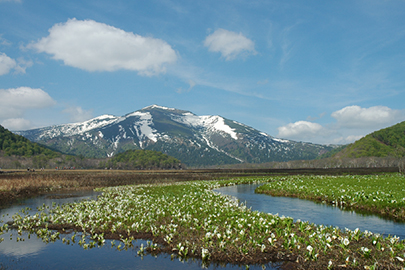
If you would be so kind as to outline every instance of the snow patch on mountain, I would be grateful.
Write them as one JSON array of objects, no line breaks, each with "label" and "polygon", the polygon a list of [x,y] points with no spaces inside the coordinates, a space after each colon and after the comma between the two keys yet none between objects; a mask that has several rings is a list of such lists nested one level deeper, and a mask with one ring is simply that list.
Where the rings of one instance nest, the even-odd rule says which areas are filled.
[{"label": "snow patch on mountain", "polygon": [[145,113],[137,111],[137,112],[132,113],[131,116],[138,116],[140,120],[134,123],[134,128],[139,139],[140,147],[143,148],[143,141],[147,138],[153,142],[157,142],[158,136],[155,134],[156,130],[152,128],[153,124],[153,120],[152,115],[148,112]]},{"label": "snow patch on mountain", "polygon": [[184,124],[191,127],[201,127],[201,121],[200,116],[198,116],[189,112],[186,112],[181,115],[173,114],[171,115],[171,119],[179,123]]},{"label": "snow patch on mountain", "polygon": [[243,163],[245,161],[241,159],[232,155],[221,149],[220,149],[211,143],[211,142],[208,138],[203,135],[202,138],[203,136],[203,138],[206,142],[209,147],[219,152],[221,152],[234,159],[238,160],[238,161]]},{"label": "snow patch on mountain", "polygon": [[203,116],[203,123],[206,127],[208,124],[209,128],[207,129],[214,131],[221,131],[225,133],[230,135],[233,139],[237,140],[238,139],[237,134],[234,129],[233,129],[229,126],[225,124],[224,118],[223,118],[219,116]]},{"label": "snow patch on mountain", "polygon": [[[105,115],[80,123],[61,125],[20,132],[34,141],[40,142],[55,147],[55,142],[64,143],[61,147],[69,146],[69,153],[82,154],[94,151],[94,155],[98,157],[103,155],[110,157],[117,153],[133,148],[150,149],[165,152],[185,161],[189,159],[190,164],[199,165],[208,165],[217,162],[264,162],[308,158],[308,154],[301,154],[309,149],[309,154],[315,158],[319,152],[324,146],[313,145],[312,149],[308,148],[305,144],[276,138],[241,123],[218,116],[198,116],[188,111],[168,108],[156,105],[152,105],[140,110],[118,117],[110,115]],[[55,137],[66,137],[60,140],[54,140]]]},{"label": "snow patch on mountain", "polygon": [[277,141],[283,143],[288,143],[291,141],[288,140],[276,138],[271,138],[275,141]]},{"label": "snow patch on mountain", "polygon": [[111,115],[104,115],[97,117],[84,122],[53,126],[49,128],[44,128],[44,132],[38,138],[53,138],[59,136],[68,136],[85,134],[85,133],[94,129],[100,128],[112,123],[116,121],[118,117]]},{"label": "snow patch on mountain", "polygon": [[173,111],[177,110],[174,108],[170,108],[162,106],[156,105],[151,105],[149,106],[148,106],[144,108],[143,109],[143,110],[148,109],[160,109]]},{"label": "snow patch on mountain", "polygon": [[237,134],[234,129],[229,126],[225,124],[224,118],[217,116],[198,116],[188,112],[181,115],[182,116],[176,115],[172,115],[172,120],[196,128],[204,128],[208,131],[216,132],[218,131],[223,132],[229,135],[236,140],[238,139]]}]

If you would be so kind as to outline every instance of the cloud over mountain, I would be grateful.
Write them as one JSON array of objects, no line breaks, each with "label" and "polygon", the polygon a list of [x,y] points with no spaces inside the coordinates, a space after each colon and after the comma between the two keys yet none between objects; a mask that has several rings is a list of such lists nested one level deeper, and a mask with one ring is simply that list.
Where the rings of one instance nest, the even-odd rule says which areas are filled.
[{"label": "cloud over mountain", "polygon": [[68,114],[70,117],[69,116],[70,121],[75,122],[80,122],[85,121],[91,118],[92,116],[92,110],[85,110],[82,108],[78,106],[70,106],[66,108],[61,112]]},{"label": "cloud over mountain", "polygon": [[0,76],[9,73],[11,69],[15,68],[17,65],[15,60],[9,57],[5,54],[4,53],[0,53]]},{"label": "cloud over mountain", "polygon": [[56,104],[56,102],[46,92],[41,89],[36,89],[28,87],[18,87],[20,88],[0,89],[0,122],[2,119],[2,125],[12,130],[23,128],[28,128],[30,121],[23,119],[24,114],[31,109],[40,109],[50,107]]},{"label": "cloud over mountain", "polygon": [[23,118],[8,118],[1,123],[2,126],[7,127],[7,129],[12,130],[23,130],[31,127],[32,123],[28,120]]},{"label": "cloud over mountain", "polygon": [[340,110],[334,112],[330,115],[337,120],[339,125],[343,127],[350,128],[372,128],[376,129],[388,124],[392,124],[401,119],[405,115],[398,110],[394,110],[385,106],[376,106],[367,108],[363,108],[359,106],[347,106]]},{"label": "cloud over mountain", "polygon": [[204,44],[210,51],[215,52],[220,52],[226,60],[232,60],[241,55],[248,54],[256,54],[253,41],[245,37],[242,33],[238,33],[230,31],[223,29],[219,29],[210,35],[205,38]]},{"label": "cloud over mountain", "polygon": [[49,31],[49,35],[36,42],[29,44],[28,48],[36,49],[39,52],[44,52],[52,55],[55,60],[62,60],[66,65],[82,69],[88,71],[114,71],[122,69],[136,71],[140,74],[150,76],[165,72],[165,64],[174,63],[177,59],[177,54],[168,43],[160,39],[149,37],[145,37],[113,27],[109,25],[91,20],[84,20],[70,19],[65,23],[55,24]]},{"label": "cloud over mountain", "polygon": [[404,120],[405,116],[405,112],[401,110],[395,110],[385,106],[377,106],[365,108],[356,105],[354,106],[347,106],[339,110],[335,111],[331,114],[332,118],[336,119],[335,123],[320,124],[308,121],[299,121],[282,126],[278,128],[278,137],[284,138],[314,141],[318,141],[322,142],[326,140],[330,142],[345,144],[354,142],[369,133],[389,126]]},{"label": "cloud over mountain", "polygon": [[286,138],[307,139],[312,137],[323,130],[323,127],[319,124],[306,121],[298,121],[294,123],[290,123],[284,126],[278,128],[279,133],[278,134],[279,137]]}]

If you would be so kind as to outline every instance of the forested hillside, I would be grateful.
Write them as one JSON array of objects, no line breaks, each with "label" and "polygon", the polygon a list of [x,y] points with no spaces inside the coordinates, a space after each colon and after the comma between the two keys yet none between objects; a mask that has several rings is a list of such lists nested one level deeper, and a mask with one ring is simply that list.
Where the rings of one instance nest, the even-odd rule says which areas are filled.
[{"label": "forested hillside", "polygon": [[37,155],[43,155],[49,158],[54,158],[61,155],[60,153],[53,151],[38,144],[30,141],[22,136],[14,134],[0,125],[0,151],[2,151],[3,155],[8,156],[14,155],[16,156],[31,157]]},{"label": "forested hillside", "polygon": [[105,162],[101,162],[99,166],[108,168],[131,169],[171,169],[175,168],[177,169],[181,167],[181,162],[177,159],[157,151],[145,150],[129,150],[118,154],[109,160]]},{"label": "forested hillside", "polygon": [[344,149],[333,156],[340,157],[356,158],[363,157],[405,157],[405,121],[395,125],[372,133],[349,145]]}]

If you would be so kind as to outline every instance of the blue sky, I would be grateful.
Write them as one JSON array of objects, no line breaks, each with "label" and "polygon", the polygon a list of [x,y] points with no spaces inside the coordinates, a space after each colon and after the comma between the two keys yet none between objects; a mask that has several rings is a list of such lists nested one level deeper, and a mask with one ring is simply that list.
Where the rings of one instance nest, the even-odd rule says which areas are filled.
[{"label": "blue sky", "polygon": [[405,120],[405,0],[376,1],[372,0],[328,1],[243,0],[187,1],[161,0],[139,1],[73,0],[69,1],[31,0],[0,0],[0,124],[11,130],[22,130],[51,125],[82,121],[105,114],[123,115],[153,104],[187,110],[199,115],[218,115],[246,124],[275,137],[317,143],[350,143],[369,133]]}]

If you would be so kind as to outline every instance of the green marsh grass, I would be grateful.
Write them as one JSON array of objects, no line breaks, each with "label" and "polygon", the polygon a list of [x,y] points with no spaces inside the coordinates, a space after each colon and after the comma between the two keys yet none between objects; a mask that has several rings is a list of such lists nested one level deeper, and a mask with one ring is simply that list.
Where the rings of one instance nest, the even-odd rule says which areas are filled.
[{"label": "green marsh grass", "polygon": [[321,202],[338,206],[343,208],[364,211],[400,221],[405,221],[405,176],[398,173],[393,174],[359,175],[333,176],[311,175],[305,176],[301,175],[284,177],[274,177],[274,181],[264,185],[255,190],[258,193],[263,193],[275,196],[285,196],[296,197]]},{"label": "green marsh grass", "polygon": [[[212,190],[220,186],[269,181],[273,179],[244,178],[218,181],[196,181],[170,184],[126,186],[103,188],[103,194],[96,200],[56,206],[51,209],[40,209],[35,215],[27,215],[22,211],[14,216],[13,227],[20,231],[27,230],[42,238],[45,242],[56,241],[66,231],[76,231],[71,240],[75,241],[85,249],[101,246],[106,238],[120,240],[117,249],[125,249],[131,247],[133,239],[141,238],[153,240],[146,247],[142,246],[137,254],[166,252],[181,258],[194,257],[199,258],[204,262],[212,261],[239,264],[260,264],[272,261],[288,261],[297,268],[306,269],[331,269],[344,267],[348,268],[375,269],[379,268],[402,269],[405,265],[405,242],[393,236],[384,238],[379,235],[368,232],[341,230],[334,227],[319,226],[287,217],[253,211],[231,197],[223,196]],[[8,230],[8,224],[3,224],[1,231]]]}]

